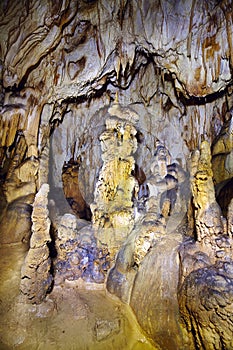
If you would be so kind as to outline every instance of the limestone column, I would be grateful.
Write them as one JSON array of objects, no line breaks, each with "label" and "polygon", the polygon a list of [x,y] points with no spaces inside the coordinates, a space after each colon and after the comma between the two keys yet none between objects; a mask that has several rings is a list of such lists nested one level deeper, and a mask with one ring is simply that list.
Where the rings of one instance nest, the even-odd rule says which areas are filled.
[{"label": "limestone column", "polygon": [[96,236],[99,246],[103,245],[108,247],[111,252],[116,252],[129,234],[134,226],[134,218],[133,197],[138,187],[137,181],[132,174],[135,166],[135,161],[133,155],[136,151],[137,147],[137,141],[135,136],[137,132],[132,122],[126,114],[130,114],[129,109],[123,110],[120,118],[119,113],[119,109],[113,111],[113,115],[108,116],[106,120],[106,130],[100,136],[103,163],[96,186],[94,197],[94,202],[91,206],[93,217],[93,223],[96,230]]}]

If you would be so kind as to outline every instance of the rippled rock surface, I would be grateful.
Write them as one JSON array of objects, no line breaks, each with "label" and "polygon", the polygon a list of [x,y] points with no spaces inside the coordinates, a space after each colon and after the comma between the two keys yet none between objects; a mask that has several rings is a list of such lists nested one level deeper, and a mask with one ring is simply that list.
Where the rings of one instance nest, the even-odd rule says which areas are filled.
[{"label": "rippled rock surface", "polygon": [[221,261],[214,265],[198,269],[190,274],[185,280],[179,293],[180,311],[189,331],[192,335],[197,348],[216,349],[225,349],[230,350],[233,346],[232,336],[233,328],[233,260]]}]

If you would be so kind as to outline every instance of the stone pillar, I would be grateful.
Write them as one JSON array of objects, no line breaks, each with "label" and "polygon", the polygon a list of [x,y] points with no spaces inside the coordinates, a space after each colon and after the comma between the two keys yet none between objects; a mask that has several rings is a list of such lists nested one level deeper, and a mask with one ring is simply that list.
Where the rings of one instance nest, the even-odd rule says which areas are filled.
[{"label": "stone pillar", "polygon": [[93,223],[96,230],[96,236],[98,244],[107,246],[111,252],[116,252],[129,234],[134,226],[134,220],[133,197],[137,191],[138,185],[137,180],[131,175],[134,169],[135,163],[133,155],[137,150],[136,130],[132,122],[114,115],[107,118],[106,123],[106,130],[100,136],[103,163],[96,186],[94,196],[95,200],[91,207],[93,215]]},{"label": "stone pillar", "polygon": [[21,283],[20,288],[23,294],[25,294],[29,302],[38,304],[43,301],[52,283],[53,279],[51,272],[51,260],[49,254],[49,248],[47,244],[51,242],[50,231],[50,223],[48,207],[48,200],[49,184],[43,184],[35,197],[33,205],[32,220],[32,233],[30,241],[30,248],[25,259],[21,272]]},{"label": "stone pillar", "polygon": [[197,240],[208,245],[209,243],[214,249],[215,243],[215,239],[218,234],[224,233],[224,228],[221,216],[222,216],[221,210],[215,198],[215,192],[213,180],[213,174],[211,164],[211,152],[209,143],[206,141],[201,142],[200,152],[198,149],[193,153],[191,161],[191,188],[193,196],[193,201],[195,209],[195,223],[197,235]]}]

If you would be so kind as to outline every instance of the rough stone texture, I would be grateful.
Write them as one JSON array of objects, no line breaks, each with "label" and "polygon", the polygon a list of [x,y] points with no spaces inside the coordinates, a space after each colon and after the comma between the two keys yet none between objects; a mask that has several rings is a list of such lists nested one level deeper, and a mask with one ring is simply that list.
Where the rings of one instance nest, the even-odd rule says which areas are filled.
[{"label": "rough stone texture", "polygon": [[[76,229],[61,229],[57,220],[59,215],[73,212],[68,207],[63,190],[80,217],[93,202],[101,216],[117,212],[117,218],[130,225],[122,231],[122,222],[111,216],[110,221],[117,232],[117,258],[107,281],[108,289],[128,303],[135,297],[133,305],[137,318],[147,333],[164,348],[176,348],[169,331],[179,334],[174,325],[179,321],[175,291],[178,273],[176,254],[167,247],[159,257],[155,253],[161,243],[173,238],[175,228],[192,237],[184,247],[171,239],[171,246],[180,251],[180,288],[186,301],[192,293],[192,274],[199,268],[208,268],[214,277],[220,273],[218,268],[212,268],[217,262],[232,259],[232,193],[229,189],[232,181],[232,118],[233,96],[232,82],[233,48],[232,1],[228,0],[128,1],[123,0],[73,1],[6,1],[0,2],[0,179],[2,200],[1,205],[1,243],[12,243],[30,239],[31,208],[35,195],[44,183],[50,183],[51,214],[54,231],[65,237],[63,249],[56,234],[52,246],[59,245],[60,260],[73,260],[79,251],[81,263],[73,262],[72,268],[65,263],[61,271],[66,277],[79,266],[85,271],[87,281],[100,272],[94,263],[100,248],[96,246],[95,237],[100,238],[99,219],[94,214],[93,223]],[[121,141],[121,128],[114,133],[111,127],[118,119],[126,135],[128,126],[133,132],[132,145],[125,147],[128,163],[118,162],[120,173],[109,159],[103,159],[103,136],[110,129],[108,141]],[[100,185],[114,179],[119,188],[115,194],[121,200],[110,203],[121,208],[98,208],[104,204],[106,191],[96,192]],[[175,342],[196,347],[207,338],[203,337],[204,328],[199,325],[201,336],[181,328],[182,336],[174,335]],[[156,310],[148,306],[159,302],[165,315],[167,289],[170,295],[169,304],[173,313],[169,314],[171,330],[166,316],[161,315],[162,330],[157,323],[148,321],[156,317]],[[105,227],[103,243],[115,246],[112,227]],[[199,288],[193,298],[197,305],[181,307],[188,321],[189,315],[186,311],[199,306]],[[63,166],[72,160],[78,167],[78,173],[75,168],[62,175]],[[141,290],[148,291],[148,305],[144,302]],[[229,340],[225,337],[218,346],[229,347]],[[171,289],[167,281],[170,276],[167,270],[173,271]],[[29,249],[28,257],[38,249],[43,247]],[[188,170],[191,174],[191,193],[189,186]],[[187,286],[187,293],[182,292],[182,283]],[[109,153],[120,149],[108,147]],[[194,152],[190,168],[189,155]],[[46,260],[49,254],[44,244]],[[192,240],[197,233],[198,242]],[[164,291],[162,281],[168,286]],[[161,274],[155,269],[161,267]],[[116,105],[116,95],[120,102]],[[149,288],[150,282],[155,292]],[[73,238],[67,237],[68,232]]]},{"label": "rough stone texture", "polygon": [[219,184],[223,182],[232,178],[233,176],[233,130],[233,111],[226,113],[226,121],[222,128],[220,133],[213,144],[212,149],[212,156],[213,154],[212,164],[215,184]]},{"label": "rough stone texture", "polygon": [[[102,108],[112,100],[117,86],[125,88],[124,94],[121,98],[125,104],[139,103],[138,110],[144,135],[155,129],[164,140],[169,133],[173,141],[166,140],[173,152],[184,164],[184,157],[188,155],[188,148],[198,146],[198,135],[202,134],[212,139],[212,120],[222,122],[226,102],[220,98],[217,106],[206,98],[208,103],[204,106],[197,100],[189,106],[181,99],[177,98],[177,94],[181,93],[187,96],[204,96],[225,88],[231,80],[230,72],[232,40],[231,25],[231,2],[224,1],[221,6],[216,6],[215,1],[211,1],[204,5],[201,0],[194,3],[190,1],[171,4],[167,1],[150,3],[141,1],[135,5],[112,0],[107,6],[104,1],[88,3],[84,2],[60,3],[55,6],[46,2],[34,3],[28,8],[24,2],[1,5],[2,17],[2,59],[4,63],[2,73],[5,88],[19,85],[19,92],[2,90],[3,115],[1,121],[2,147],[10,147],[14,141],[17,130],[23,130],[28,148],[27,154],[36,156],[40,151],[47,134],[49,122],[54,124],[66,119],[74,121],[74,129],[59,139],[59,147],[62,153],[62,164],[70,159],[71,146],[78,137],[76,153],[81,145],[81,139],[89,122],[96,110]],[[98,91],[103,91],[102,97],[86,106],[84,102],[81,110],[71,103],[77,98],[85,100],[89,96],[100,95]],[[1,149],[2,158],[6,160],[6,153]],[[90,125],[95,128],[99,126],[98,122]],[[58,163],[59,151],[54,162]],[[178,124],[176,116],[182,117]],[[82,152],[88,143],[83,143]],[[80,119],[87,121],[80,125]],[[151,121],[150,114],[156,117]],[[60,130],[66,129],[64,123]],[[22,27],[23,34],[18,35]]]},{"label": "rough stone texture", "polygon": [[222,261],[214,265],[198,269],[190,274],[185,281],[179,296],[181,313],[186,323],[188,329],[193,336],[197,348],[202,349],[225,349],[230,350],[233,346],[232,338],[233,326],[232,322],[233,304],[233,290],[232,286],[233,270],[233,265],[232,260],[224,262]]},{"label": "rough stone texture", "polygon": [[56,241],[54,259],[55,281],[55,285],[59,285],[65,281],[74,281],[81,280],[92,283],[97,283],[99,284],[104,283],[107,272],[110,266],[110,259],[108,249],[104,249],[98,248],[94,236],[94,231],[90,224],[84,221],[77,219],[77,217],[71,214],[66,214],[57,219],[56,230]]},{"label": "rough stone texture", "polygon": [[[194,212],[194,221],[197,237],[197,242],[193,239],[187,239],[179,248],[180,260],[179,303],[181,313],[187,327],[189,333],[189,337],[192,337],[196,348],[219,349],[232,349],[232,338],[231,340],[232,326],[232,263],[231,202],[228,207],[228,213],[225,219],[220,208],[216,201],[213,179],[214,177],[211,165],[211,150],[208,142],[203,141],[199,150],[193,153],[191,160],[191,187],[193,196]],[[223,174],[220,167],[219,175]]]},{"label": "rough stone texture", "polygon": [[95,202],[91,204],[91,209],[93,216],[93,223],[96,228],[95,236],[100,245],[106,246],[115,253],[127,237],[134,226],[134,220],[133,197],[137,195],[138,189],[138,184],[136,179],[132,176],[135,166],[135,161],[133,155],[136,151],[137,147],[137,141],[135,136],[137,132],[131,121],[136,114],[130,113],[129,109],[122,110],[117,104],[109,110],[110,115],[106,120],[106,130],[100,136],[103,164],[99,174],[99,178],[96,184],[95,195]]},{"label": "rough stone texture", "polygon": [[32,218],[32,234],[30,240],[30,247],[21,270],[21,281],[20,288],[22,293],[26,295],[28,301],[34,303],[38,304],[45,298],[46,294],[51,286],[53,279],[51,272],[51,264],[50,253],[48,245],[51,241],[50,232],[50,220],[48,216],[48,199],[49,185],[44,183],[36,195],[33,205]]},{"label": "rough stone texture", "polygon": [[116,333],[116,334],[120,332],[120,319],[117,319],[113,320],[97,320],[95,326],[95,333],[97,341],[101,341],[104,340],[113,334]]},{"label": "rough stone texture", "polygon": [[195,214],[195,224],[197,235],[197,240],[207,245],[212,244],[214,250],[214,240],[216,236],[224,233],[224,227],[221,210],[216,201],[213,180],[213,174],[211,164],[211,152],[209,143],[207,141],[203,141],[201,145],[200,151],[198,150],[193,154],[191,162],[191,184]]},{"label": "rough stone texture", "polygon": [[[130,235],[118,253],[115,266],[110,270],[107,281],[107,288],[109,292],[116,295],[123,301],[129,303],[135,313],[139,323],[149,337],[153,339],[158,347],[164,349],[172,349],[176,347],[191,349],[193,345],[180,324],[179,313],[179,307],[176,294],[179,280],[178,250],[183,236],[177,233],[179,227],[183,226],[183,218],[189,195],[183,202],[183,209],[180,208],[182,194],[182,184],[186,178],[185,172],[172,162],[171,156],[164,146],[157,142],[157,147],[149,175],[139,189],[138,196],[135,202],[136,216],[136,224]],[[165,329],[169,329],[169,339],[164,336]]]},{"label": "rough stone texture", "polygon": [[227,225],[228,230],[228,234],[232,239],[233,231],[233,201],[232,199],[228,207],[228,212],[227,221],[228,227]]},{"label": "rough stone texture", "polygon": [[[181,91],[191,95],[207,95],[225,86],[225,82],[231,79],[230,69],[232,50],[232,21],[231,14],[232,6],[230,1],[224,1],[221,6],[217,6],[215,1],[204,3],[200,0],[194,3],[190,0],[184,3],[180,1],[173,3],[167,1],[151,3],[142,0],[138,3],[132,4],[125,2],[113,1],[107,4],[103,1],[89,3],[76,1],[54,4],[47,2],[34,3],[30,11],[32,18],[27,15],[29,10],[24,2],[1,4],[2,16],[6,17],[2,25],[2,42],[7,43],[2,46],[2,54],[4,58],[3,81],[3,86],[17,86],[29,75],[38,81],[39,75],[30,71],[30,67],[43,67],[47,58],[47,53],[52,52],[48,61],[52,69],[49,75],[45,77],[47,87],[49,81],[53,83],[49,95],[53,92],[57,100],[62,97],[71,95],[71,91],[75,89],[75,84],[71,84],[65,93],[66,86],[78,78],[82,93],[87,93],[93,83],[98,90],[106,81],[106,73],[116,70],[113,81],[117,80],[121,69],[125,79],[125,86],[130,79],[129,74],[130,69],[135,63],[135,55],[148,51],[153,55],[157,65],[165,70],[169,70],[174,74],[176,85]],[[8,43],[8,33],[17,25],[17,29]],[[51,63],[59,57],[62,63],[57,67]],[[91,51],[91,55],[85,55],[83,51],[79,52],[79,46],[87,51]],[[24,35],[20,32],[20,28],[24,28]],[[96,58],[96,62],[91,61],[92,56]],[[86,87],[84,81],[90,82]],[[106,31],[111,34],[106,36]],[[113,23],[114,30],[111,29]],[[97,75],[98,79],[94,81]]]},{"label": "rough stone texture", "polygon": [[63,169],[62,176],[62,180],[63,184],[64,194],[68,202],[76,215],[81,218],[89,220],[91,219],[91,212],[89,207],[85,201],[79,187],[79,165],[80,167],[79,161],[75,162],[71,160],[70,162],[64,164]]}]

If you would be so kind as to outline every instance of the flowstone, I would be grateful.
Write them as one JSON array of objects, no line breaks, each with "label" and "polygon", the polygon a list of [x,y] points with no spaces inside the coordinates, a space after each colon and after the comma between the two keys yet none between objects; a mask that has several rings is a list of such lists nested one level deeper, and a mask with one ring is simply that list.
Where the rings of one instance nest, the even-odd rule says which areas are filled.
[{"label": "flowstone", "polygon": [[[185,172],[181,170],[178,164],[172,163],[170,154],[164,145],[159,140],[156,144],[154,160],[151,165],[150,172],[139,188],[138,196],[134,203],[136,212],[136,224],[128,237],[118,252],[115,265],[109,272],[106,285],[109,292],[117,296],[124,302],[129,304],[135,313],[138,321],[148,336],[156,341],[156,347],[164,349],[173,349],[177,346],[183,349],[193,349],[192,344],[186,336],[185,331],[180,325],[178,300],[176,295],[179,277],[178,251],[183,238],[179,230],[183,223],[184,212],[188,202],[189,196],[183,201],[184,205],[177,217],[184,193],[183,186],[187,178]],[[170,339],[165,339],[163,330],[168,328],[171,335]],[[167,224],[173,219],[173,228]]]}]

